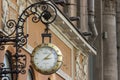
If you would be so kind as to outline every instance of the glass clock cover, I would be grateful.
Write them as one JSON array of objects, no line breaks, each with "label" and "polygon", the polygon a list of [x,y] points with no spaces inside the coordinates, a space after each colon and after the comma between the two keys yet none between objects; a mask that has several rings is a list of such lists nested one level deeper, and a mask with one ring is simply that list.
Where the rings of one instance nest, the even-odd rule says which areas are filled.
[{"label": "glass clock cover", "polygon": [[60,50],[54,45],[50,43],[48,44],[43,44],[38,46],[33,50],[32,57],[32,62],[36,70],[43,74],[51,74],[57,71],[60,67],[62,63],[62,54]]}]

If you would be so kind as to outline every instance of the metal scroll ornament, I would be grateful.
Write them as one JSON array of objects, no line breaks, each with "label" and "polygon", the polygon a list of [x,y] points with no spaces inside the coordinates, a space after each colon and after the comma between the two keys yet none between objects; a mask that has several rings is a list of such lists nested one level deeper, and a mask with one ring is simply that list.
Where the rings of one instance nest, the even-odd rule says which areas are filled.
[{"label": "metal scroll ornament", "polygon": [[22,54],[20,54],[20,48],[24,46],[27,42],[28,34],[24,34],[24,24],[26,21],[28,17],[32,15],[32,22],[37,23],[37,22],[41,22],[46,25],[47,25],[46,27],[48,30],[48,25],[52,23],[56,19],[57,15],[57,12],[55,8],[52,4],[49,3],[49,1],[42,1],[31,5],[25,9],[19,17],[17,22],[14,20],[8,20],[8,22],[6,24],[7,29],[11,30],[11,33],[7,33],[8,32],[4,30],[6,32],[7,34],[8,35],[0,34],[0,49],[2,50],[4,49],[4,45],[14,45],[15,49],[16,47],[16,51],[15,55],[12,55],[11,59],[12,57],[13,61],[15,61],[10,64],[14,64],[14,69],[11,70],[11,68],[4,68],[4,63],[1,63],[0,66],[0,79],[5,80],[12,80],[14,79],[10,79],[9,76],[6,76],[7,74],[16,75],[16,78],[13,80],[17,80],[18,74],[20,73],[24,74],[26,71],[25,72],[26,62],[26,56]]}]

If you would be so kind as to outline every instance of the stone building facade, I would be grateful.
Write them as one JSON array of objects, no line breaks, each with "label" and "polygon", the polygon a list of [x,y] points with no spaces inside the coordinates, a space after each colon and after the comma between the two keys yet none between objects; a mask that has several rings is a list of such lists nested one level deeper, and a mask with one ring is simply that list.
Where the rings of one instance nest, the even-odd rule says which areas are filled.
[{"label": "stone building facade", "polygon": [[[41,34],[44,32],[45,26],[42,22],[35,23],[32,21],[32,17],[34,16],[30,16],[26,21],[24,25],[24,33],[29,34],[28,40],[26,45],[23,47],[22,48],[20,54],[22,54],[26,55],[26,66],[25,70],[26,70],[25,74],[19,74],[17,78],[19,79],[17,80],[89,80],[91,74],[90,73],[89,55],[95,55],[97,54],[95,49],[93,47],[88,41],[88,37],[83,36],[82,32],[83,33],[88,31],[88,24],[87,26],[88,21],[88,17],[87,12],[88,14],[87,7],[87,0],[76,0],[78,1],[70,0],[68,1],[62,5],[60,4],[56,4],[56,1],[54,0],[48,0],[48,2],[54,6],[57,12],[57,17],[55,21],[51,24],[49,25],[50,31],[51,34],[52,32],[52,43],[59,47],[64,57],[63,61],[63,65],[61,67],[56,73],[49,75],[44,75],[36,71],[32,65],[31,64],[31,54],[34,48],[38,45],[42,43],[42,41]],[[0,19],[0,27],[1,29],[0,30],[1,34],[7,35],[11,34],[11,32],[15,29],[10,29],[5,26],[7,26],[6,24],[9,19],[12,19],[16,21],[17,23],[18,18],[26,7],[30,6],[30,5],[40,1],[42,0],[1,0],[0,3],[0,14],[1,12]],[[5,49],[0,51],[1,56],[0,57],[0,62],[2,63],[4,62],[6,66],[3,66],[8,68],[10,65],[9,57],[15,54],[15,49],[13,45],[5,45]],[[5,75],[7,76],[12,80],[14,80],[16,76],[14,75],[9,74]],[[45,42],[48,42],[48,40],[45,40]],[[75,22],[74,20],[71,20],[75,18]],[[6,77],[1,77],[2,79]],[[76,18],[76,15],[77,16],[79,17]],[[11,36],[15,36],[14,34]]]}]

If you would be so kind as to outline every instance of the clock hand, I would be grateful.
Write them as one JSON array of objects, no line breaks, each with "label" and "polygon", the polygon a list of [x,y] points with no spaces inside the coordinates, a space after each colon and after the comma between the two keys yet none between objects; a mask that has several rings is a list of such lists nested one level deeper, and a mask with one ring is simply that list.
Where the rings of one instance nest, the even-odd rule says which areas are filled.
[{"label": "clock hand", "polygon": [[49,57],[52,53],[48,54],[43,60],[51,59]]},{"label": "clock hand", "polygon": [[52,58],[44,58],[44,60],[47,60]]}]

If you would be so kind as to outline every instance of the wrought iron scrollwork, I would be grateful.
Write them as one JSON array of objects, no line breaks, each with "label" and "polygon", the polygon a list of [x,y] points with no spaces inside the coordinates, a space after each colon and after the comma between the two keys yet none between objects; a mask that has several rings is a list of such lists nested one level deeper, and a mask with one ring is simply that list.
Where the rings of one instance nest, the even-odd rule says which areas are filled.
[{"label": "wrought iron scrollwork", "polygon": [[[26,55],[17,55],[19,56],[18,58],[15,54],[13,57],[13,65],[15,72],[17,69],[17,75],[18,73],[25,74],[26,73],[25,69],[26,65]],[[17,65],[16,63],[16,59],[18,59],[17,61]]]},{"label": "wrought iron scrollwork", "polygon": [[[17,75],[20,74],[18,73],[25,74],[26,73],[25,69],[26,65],[26,55],[21,55],[23,54],[16,56],[16,53],[15,55],[11,55],[11,52],[9,51],[5,51],[7,52],[6,55],[8,59],[10,65],[9,68],[5,68],[5,64],[4,63],[0,63],[0,75],[1,73],[0,78],[3,80],[11,80],[12,79],[13,80],[13,78],[12,78],[15,73],[16,76],[15,76],[17,80]],[[7,74],[11,74],[11,77],[7,75]],[[17,58],[18,60],[17,61],[19,62],[16,62],[16,60]]]},{"label": "wrought iron scrollwork", "polygon": [[[16,74],[16,76],[15,80],[17,80],[18,75],[19,73],[23,74],[27,71],[25,71],[26,63],[26,56],[24,55],[19,54],[20,48],[24,46],[27,42],[28,34],[25,34],[24,31],[24,24],[26,21],[28,17],[32,15],[32,22],[37,23],[40,21],[44,24],[46,25],[46,29],[49,30],[48,27],[48,25],[52,23],[56,19],[57,15],[57,12],[54,6],[47,1],[42,1],[31,5],[25,9],[19,17],[17,22],[14,20],[8,20],[8,22],[6,24],[7,29],[11,30],[11,32],[9,34],[5,34],[1,32],[0,33],[0,50],[3,50],[4,49],[4,45],[14,45],[15,49],[16,47],[16,51],[15,55],[12,55],[10,60],[13,60],[11,61],[12,67],[10,68],[4,68],[4,63],[1,63],[0,66],[0,79],[5,80],[9,80],[11,79],[7,76],[5,75],[10,74],[12,74],[10,75]],[[51,34],[48,33],[48,31],[42,35],[44,36],[42,37],[46,37],[46,34],[48,38],[49,36],[51,40]],[[5,31],[7,32],[8,31],[4,30]]]},{"label": "wrought iron scrollwork", "polygon": [[[7,35],[9,36],[13,35],[15,32],[16,23],[15,20],[10,19],[12,20],[8,20],[6,24],[6,26],[10,31],[11,29],[11,33]],[[5,30],[4,29],[4,31],[5,31]]]},{"label": "wrought iron scrollwork", "polygon": [[[16,42],[17,46],[21,47],[25,45],[27,42],[27,40],[28,34],[25,35],[23,29],[24,31],[24,24],[29,16],[33,15],[32,20],[35,24],[36,23],[40,21],[44,24],[46,25],[51,24],[55,20],[57,16],[57,12],[55,8],[52,4],[48,3],[46,2],[48,1],[42,1],[31,5],[25,9],[19,17],[18,20],[18,22],[17,22],[14,20],[8,20],[6,24],[6,26],[7,28],[12,30],[12,32],[6,36],[7,35],[3,36],[0,35],[0,37],[4,37],[4,39],[2,38],[0,38],[0,43],[4,43],[6,44],[10,42],[14,42],[12,43]],[[11,37],[15,32],[16,37]]]},{"label": "wrought iron scrollwork", "polygon": [[[57,16],[57,12],[53,5],[49,3],[45,2],[47,1],[44,1],[40,2],[33,4],[25,9],[18,19],[18,22],[16,26],[16,35],[18,39],[18,43],[20,44],[18,44],[20,47],[25,45],[27,41],[27,38],[23,32],[23,27],[24,29],[23,25],[24,27],[24,22],[26,22],[26,20],[29,16],[33,15],[32,20],[35,24],[36,23],[40,21],[44,24],[46,25],[51,24],[55,20]],[[23,40],[25,44],[21,44],[23,43]]]}]

